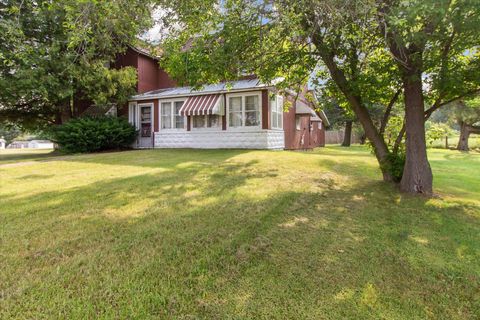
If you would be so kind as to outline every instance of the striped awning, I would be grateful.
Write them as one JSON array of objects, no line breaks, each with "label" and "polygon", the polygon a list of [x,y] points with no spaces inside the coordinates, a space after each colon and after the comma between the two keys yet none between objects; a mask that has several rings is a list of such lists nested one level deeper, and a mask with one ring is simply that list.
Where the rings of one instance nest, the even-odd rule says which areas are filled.
[{"label": "striped awning", "polygon": [[207,94],[209,95],[190,96],[185,102],[179,111],[181,115],[185,116],[202,115],[210,115],[212,114],[223,115],[223,100],[220,94]]}]

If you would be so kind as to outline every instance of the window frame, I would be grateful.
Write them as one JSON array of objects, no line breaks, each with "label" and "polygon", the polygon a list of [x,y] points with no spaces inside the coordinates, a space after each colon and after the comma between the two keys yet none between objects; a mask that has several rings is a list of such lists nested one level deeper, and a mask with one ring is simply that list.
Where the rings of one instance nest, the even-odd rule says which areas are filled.
[{"label": "window frame", "polygon": [[[226,95],[226,124],[227,130],[238,130],[242,131],[249,130],[258,130],[263,128],[262,124],[263,120],[262,118],[263,114],[262,105],[262,91],[248,91],[250,92],[245,92],[231,93]],[[259,121],[259,125],[253,126],[245,126],[246,100],[246,96],[257,96],[258,102]],[[237,97],[241,97],[242,122],[242,126],[230,126],[230,98],[234,98]]]},{"label": "window frame", "polygon": [[139,126],[138,121],[138,111],[137,102],[129,102],[128,106],[129,108],[128,120],[130,124],[132,124],[138,131]]},{"label": "window frame", "polygon": [[[217,114],[207,115],[197,115],[191,116],[191,130],[194,131],[221,131],[222,129],[222,116]],[[210,116],[214,116],[219,117],[219,125],[215,127],[208,127],[208,117]],[[194,117],[204,117],[204,126],[202,127],[195,127],[194,124]]]},{"label": "window frame", "polygon": [[[181,102],[185,103],[186,99],[184,98],[179,98],[175,99],[160,99],[158,103],[159,107],[158,117],[159,125],[159,131],[167,132],[169,131],[173,131],[186,130],[187,126],[187,117],[183,115],[183,127],[181,128],[176,128],[176,122],[175,103],[177,102]],[[170,105],[170,112],[171,110],[170,119],[170,128],[163,128],[163,121],[162,104],[164,103],[169,103]]]},{"label": "window frame", "polygon": [[[283,125],[283,110],[284,98],[283,96],[278,94],[274,94],[275,100],[274,99],[275,105],[275,111],[273,107],[271,96],[269,97],[270,109],[270,119],[271,129],[280,130],[284,130]],[[274,121],[273,122],[274,114],[277,118],[276,121],[278,122],[276,126],[273,125]],[[282,103],[281,104],[280,109],[279,106],[279,102],[280,98]],[[277,121],[280,120],[280,122]],[[279,118],[277,117],[280,116]]]}]

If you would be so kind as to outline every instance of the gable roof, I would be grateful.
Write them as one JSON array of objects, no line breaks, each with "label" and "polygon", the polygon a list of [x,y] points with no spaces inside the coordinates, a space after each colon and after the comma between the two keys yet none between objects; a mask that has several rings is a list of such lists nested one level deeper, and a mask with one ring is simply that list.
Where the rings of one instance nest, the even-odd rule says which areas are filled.
[{"label": "gable roof", "polygon": [[147,49],[143,48],[136,47],[132,45],[127,46],[132,50],[137,53],[145,56],[155,60],[159,60],[161,58],[158,56],[156,56],[147,51]]}]

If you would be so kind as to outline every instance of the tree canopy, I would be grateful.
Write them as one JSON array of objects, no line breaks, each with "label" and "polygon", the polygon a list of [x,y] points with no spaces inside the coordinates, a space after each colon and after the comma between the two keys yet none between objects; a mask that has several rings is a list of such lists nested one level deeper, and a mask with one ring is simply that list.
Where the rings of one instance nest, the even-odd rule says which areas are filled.
[{"label": "tree canopy", "polygon": [[127,0],[107,1],[85,0],[80,1],[66,0],[53,1],[49,0],[31,1],[5,0],[0,2],[0,120],[15,123],[27,128],[35,129],[59,122],[72,116],[75,112],[72,101],[76,94],[99,105],[124,101],[131,94],[136,82],[136,72],[130,68],[116,70],[108,67],[117,53],[124,51],[128,43],[134,43],[138,34],[150,24],[150,6],[143,1],[133,1]]},{"label": "tree canopy", "polygon": [[[163,19],[169,35],[164,43],[165,55],[162,65],[181,82],[195,85],[235,79],[246,73],[253,73],[266,83],[281,79],[280,88],[300,86],[313,76],[316,84],[321,86],[328,95],[334,95],[341,105],[355,113],[372,145],[386,181],[394,179],[390,169],[399,150],[398,145],[406,131],[406,164],[402,174],[401,189],[407,192],[431,194],[432,190],[432,177],[426,154],[425,130],[424,121],[437,109],[451,101],[477,92],[480,88],[479,73],[473,71],[479,67],[480,54],[477,48],[480,38],[480,8],[475,0],[444,1],[432,0],[411,0],[407,1],[385,0],[378,1],[318,0],[249,1],[245,0],[209,1],[174,1],[165,0],[157,2],[166,13]],[[397,99],[405,112],[404,126],[392,147],[387,145],[384,134],[392,107]],[[383,106],[385,115],[379,125],[374,122],[370,110],[372,106]]]}]

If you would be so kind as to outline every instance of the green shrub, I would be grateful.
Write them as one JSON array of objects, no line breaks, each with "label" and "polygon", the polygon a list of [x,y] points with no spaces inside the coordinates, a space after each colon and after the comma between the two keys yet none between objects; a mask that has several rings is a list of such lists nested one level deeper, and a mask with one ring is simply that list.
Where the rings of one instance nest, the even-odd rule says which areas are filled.
[{"label": "green shrub", "polygon": [[431,146],[432,146],[435,141],[439,141],[444,139],[447,135],[447,137],[452,136],[453,131],[447,124],[443,123],[437,123],[427,122],[426,125],[426,141],[430,147]]},{"label": "green shrub", "polygon": [[107,116],[101,117],[85,117],[74,119],[54,129],[53,134],[53,139],[59,146],[61,151],[68,153],[78,153],[95,152],[107,150],[111,150],[128,149],[135,140],[136,136],[136,129],[126,119]]},{"label": "green shrub", "polygon": [[406,159],[405,157],[405,153],[401,151],[400,150],[397,154],[393,153],[389,153],[388,158],[387,156],[388,163],[383,164],[383,166],[392,176],[395,182],[400,182],[402,178]]}]

